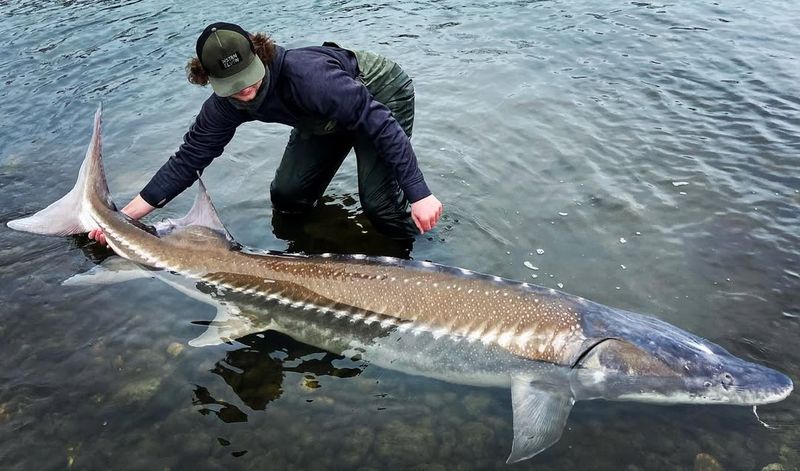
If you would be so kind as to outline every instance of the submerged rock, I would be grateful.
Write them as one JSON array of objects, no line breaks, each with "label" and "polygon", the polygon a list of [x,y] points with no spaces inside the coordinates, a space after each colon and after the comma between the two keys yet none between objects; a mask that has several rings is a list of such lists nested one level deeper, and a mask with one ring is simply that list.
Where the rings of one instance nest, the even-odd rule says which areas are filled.
[{"label": "submerged rock", "polygon": [[374,433],[371,428],[361,426],[351,429],[349,433],[343,437],[338,455],[338,460],[337,465],[346,469],[354,469],[365,460],[368,451],[372,444]]},{"label": "submerged rock", "polygon": [[439,393],[432,392],[428,392],[423,395],[422,402],[426,405],[432,408],[437,410],[446,406],[447,405],[444,397]]},{"label": "submerged rock", "polygon": [[424,464],[420,464],[411,468],[412,471],[448,471],[447,467],[441,464],[432,463],[430,464],[426,463]]},{"label": "submerged rock", "polygon": [[168,354],[172,356],[172,357],[176,357],[180,355],[185,349],[185,346],[181,343],[177,342],[174,342],[170,343],[166,350]]},{"label": "submerged rock", "polygon": [[479,416],[484,415],[491,401],[491,400],[487,394],[471,393],[466,396],[463,400],[464,406],[469,413],[474,416]]},{"label": "submerged rock", "polygon": [[494,437],[494,431],[482,423],[477,421],[473,421],[465,424],[460,428],[460,443],[465,453],[469,456],[479,457],[491,454],[492,450],[489,449],[493,443]]},{"label": "submerged rock", "polygon": [[780,458],[780,463],[792,469],[796,469],[800,468],[800,450],[794,448],[787,445],[782,445],[779,452]]},{"label": "submerged rock", "polygon": [[700,453],[696,455],[694,465],[694,471],[721,471],[724,469],[717,459],[710,455],[706,453]]},{"label": "submerged rock", "polygon": [[422,423],[415,426],[405,422],[396,420],[389,423],[377,434],[373,445],[376,459],[390,467],[407,467],[429,462],[433,458],[437,443],[433,432],[431,428]]},{"label": "submerged rock", "polygon": [[116,396],[117,398],[126,402],[142,402],[150,399],[155,395],[161,384],[162,378],[147,378],[137,381],[129,383],[124,386],[117,392]]},{"label": "submerged rock", "polygon": [[761,471],[785,471],[786,469],[782,464],[778,463],[772,463],[768,465],[764,467],[763,467]]},{"label": "submerged rock", "polygon": [[79,450],[80,446],[80,444],[76,446],[71,446],[66,449],[67,457],[67,468],[70,469],[72,468]]},{"label": "submerged rock", "polygon": [[459,437],[454,433],[452,433],[453,428],[450,426],[446,426],[442,427],[441,424],[437,429],[436,434],[439,441],[437,452],[439,460],[448,461],[448,462],[454,460],[460,449]]}]

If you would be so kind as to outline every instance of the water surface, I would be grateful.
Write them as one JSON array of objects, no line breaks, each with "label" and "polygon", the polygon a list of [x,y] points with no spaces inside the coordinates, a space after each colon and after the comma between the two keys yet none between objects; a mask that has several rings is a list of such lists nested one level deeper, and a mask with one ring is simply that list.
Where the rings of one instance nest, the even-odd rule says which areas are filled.
[{"label": "water surface", "polygon": [[[137,193],[177,146],[209,90],[187,84],[182,69],[206,23],[223,19],[268,32],[286,48],[331,41],[392,56],[415,79],[417,99],[414,145],[428,183],[447,209],[439,228],[416,242],[410,256],[555,287],[609,305],[650,314],[717,342],[734,354],[781,370],[800,379],[800,301],[800,64],[798,58],[800,7],[789,1],[744,2],[463,1],[239,3],[234,11],[215,2],[140,1],[5,2],[0,7],[0,98],[0,191],[2,223],[48,205],[71,188],[90,134],[91,116],[99,100],[105,105],[105,152],[110,186],[119,205]],[[12,232],[3,225],[0,234],[0,459],[8,469],[176,469],[504,469],[512,435],[509,391],[458,386],[396,373],[332,356],[268,331],[217,347],[187,347],[213,317],[213,310],[152,279],[90,288],[59,283],[110,255],[83,237],[47,238]],[[758,408],[765,429],[746,407],[667,407],[598,401],[577,403],[560,443],[517,469],[687,469],[705,453],[729,469],[758,469],[775,462],[790,470],[800,467],[800,400],[796,393],[783,403]],[[358,208],[354,158],[347,161],[309,222],[288,235],[275,236],[267,188],[290,131],[279,125],[247,124],[205,176],[223,220],[241,243],[264,249],[380,253],[398,250],[372,230]],[[192,202],[191,189],[154,217],[180,216]]]}]

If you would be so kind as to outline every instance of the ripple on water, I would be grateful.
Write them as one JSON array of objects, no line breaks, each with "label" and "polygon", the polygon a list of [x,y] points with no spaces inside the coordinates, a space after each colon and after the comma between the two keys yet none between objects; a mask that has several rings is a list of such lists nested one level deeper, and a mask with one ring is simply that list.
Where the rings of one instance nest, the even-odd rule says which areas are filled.
[{"label": "ripple on water", "polygon": [[[223,4],[203,0],[190,6],[141,0],[122,2],[5,2],[1,13],[6,40],[0,46],[0,180],[3,222],[47,205],[69,189],[89,138],[91,114],[100,100],[106,104],[106,164],[118,204],[136,193],[176,148],[209,90],[187,86],[182,68],[204,23],[225,18],[271,34],[280,44],[293,47],[333,41],[390,55],[414,77],[417,96],[414,146],[429,185],[446,206],[443,226],[415,244],[412,258],[435,260],[511,278],[543,280],[603,303],[646,312],[719,342],[724,348],[800,377],[800,357],[796,351],[800,250],[798,147],[797,16],[790,2],[658,3],[427,0],[386,4],[346,0],[327,3],[300,1],[285,5],[244,2],[234,14]],[[266,340],[173,352],[203,331],[214,311],[150,279],[103,287],[63,287],[60,282],[109,255],[87,246],[87,240],[27,236],[0,229],[0,331],[4,389],[0,389],[0,453],[9,467],[96,468],[124,462],[135,468],[174,467],[201,461],[211,468],[251,468],[266,459],[276,468],[373,467],[375,454],[398,467],[501,468],[510,446],[511,429],[508,392],[467,388],[370,368],[347,378],[340,363],[294,341],[267,336]],[[758,409],[761,417],[782,427],[766,431],[745,410],[653,407],[632,404],[578,403],[562,440],[542,456],[516,466],[540,469],[692,468],[698,456],[710,456],[727,469],[757,469],[779,461],[787,470],[798,465],[797,394],[783,403]],[[275,233],[266,190],[289,133],[283,126],[246,126],[205,176],[231,232],[262,248],[303,248],[379,254],[388,249],[359,211],[354,163],[348,161],[310,224]],[[161,215],[177,216],[190,205],[191,195],[170,205]],[[303,389],[306,381],[317,381],[320,388]]]}]

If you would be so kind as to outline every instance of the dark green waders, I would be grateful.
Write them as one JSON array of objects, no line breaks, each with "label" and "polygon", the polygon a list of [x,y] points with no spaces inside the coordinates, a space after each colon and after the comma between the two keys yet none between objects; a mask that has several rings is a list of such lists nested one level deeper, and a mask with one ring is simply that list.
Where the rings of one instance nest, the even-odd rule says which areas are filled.
[{"label": "dark green waders", "polygon": [[[419,232],[411,217],[410,204],[398,183],[389,165],[380,157],[374,144],[365,136],[350,132],[314,132],[294,128],[270,188],[270,192],[273,208],[280,213],[299,214],[309,211],[321,197],[352,147],[356,151],[359,197],[363,211],[378,231],[394,239],[411,239]],[[387,59],[375,54],[355,51],[363,81],[376,100],[388,107],[407,135],[411,137],[414,115],[414,91],[412,81],[398,65]]]}]

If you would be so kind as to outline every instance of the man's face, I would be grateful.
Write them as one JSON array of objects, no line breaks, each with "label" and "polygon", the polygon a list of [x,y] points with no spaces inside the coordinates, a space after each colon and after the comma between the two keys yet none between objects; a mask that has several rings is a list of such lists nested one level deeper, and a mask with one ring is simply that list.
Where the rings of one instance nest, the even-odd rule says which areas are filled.
[{"label": "man's face", "polygon": [[248,102],[252,100],[256,97],[258,91],[262,83],[263,79],[252,85],[245,88],[234,94],[230,95],[230,97],[243,102]]}]

